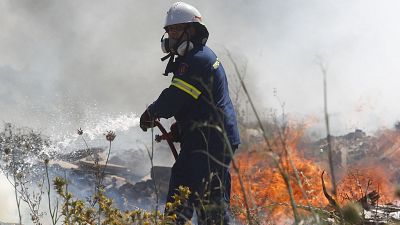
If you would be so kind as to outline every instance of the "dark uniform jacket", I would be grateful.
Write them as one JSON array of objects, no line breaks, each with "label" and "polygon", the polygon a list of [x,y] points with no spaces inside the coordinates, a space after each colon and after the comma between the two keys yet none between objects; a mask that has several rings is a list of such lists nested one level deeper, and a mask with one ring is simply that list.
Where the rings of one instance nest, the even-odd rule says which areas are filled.
[{"label": "dark uniform jacket", "polygon": [[[210,155],[219,160],[229,163],[230,159],[226,144],[221,133],[207,125],[217,125],[225,131],[229,140],[230,146],[237,146],[240,142],[235,111],[229,95],[228,84],[224,69],[217,57],[211,49],[206,46],[196,46],[183,57],[179,56],[175,61],[172,71],[174,75],[170,86],[162,91],[158,99],[149,106],[148,110],[151,116],[157,118],[169,118],[174,116],[177,122],[180,131],[181,149],[178,159],[174,167],[184,167],[187,169],[192,166],[186,164],[194,164],[192,170],[197,170],[204,165],[204,160],[210,161],[208,156]],[[216,164],[211,163],[211,167]]]}]

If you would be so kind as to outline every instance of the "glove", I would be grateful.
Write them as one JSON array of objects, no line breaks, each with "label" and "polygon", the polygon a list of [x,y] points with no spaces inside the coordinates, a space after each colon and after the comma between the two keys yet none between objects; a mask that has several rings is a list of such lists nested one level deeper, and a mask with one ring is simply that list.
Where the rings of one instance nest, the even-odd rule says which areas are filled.
[{"label": "glove", "polygon": [[181,134],[178,126],[176,122],[172,124],[170,128],[170,134],[169,132],[172,141],[175,142],[180,142],[181,140]]},{"label": "glove", "polygon": [[140,121],[140,126],[143,131],[147,131],[148,128],[151,128],[155,126],[155,119],[151,117],[151,116],[147,109],[146,109],[142,115],[141,114]]}]

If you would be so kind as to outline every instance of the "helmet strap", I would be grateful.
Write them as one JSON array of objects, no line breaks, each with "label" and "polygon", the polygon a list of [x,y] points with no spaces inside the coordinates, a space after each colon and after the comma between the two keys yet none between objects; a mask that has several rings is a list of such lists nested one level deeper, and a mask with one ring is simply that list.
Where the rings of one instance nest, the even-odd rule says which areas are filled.
[{"label": "helmet strap", "polygon": [[168,58],[174,55],[174,54],[170,52],[170,53],[165,56],[161,58],[161,61],[164,61]]},{"label": "helmet strap", "polygon": [[175,67],[175,65],[174,60],[175,56],[174,54],[170,52],[169,54],[161,58],[162,61],[165,61],[169,56],[169,59],[167,65],[163,74],[164,76],[168,76],[168,74],[174,71]]}]

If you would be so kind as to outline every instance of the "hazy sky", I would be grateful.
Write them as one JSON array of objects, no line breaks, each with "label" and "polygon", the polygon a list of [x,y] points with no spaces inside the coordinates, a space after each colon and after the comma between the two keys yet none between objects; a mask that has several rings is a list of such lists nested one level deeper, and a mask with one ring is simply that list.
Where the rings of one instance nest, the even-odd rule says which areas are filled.
[{"label": "hazy sky", "polygon": [[[319,58],[326,64],[328,73],[329,108],[334,132],[341,133],[351,131],[356,127],[370,131],[383,126],[392,126],[400,117],[399,93],[397,87],[400,83],[400,25],[398,27],[400,2],[396,0],[379,1],[365,0],[310,0],[306,1],[290,0],[226,0],[220,1],[205,0],[201,1],[187,1],[199,9],[210,32],[209,44],[218,54],[230,76],[231,84],[235,84],[232,66],[223,48],[229,49],[242,69],[246,65],[245,81],[259,108],[267,116],[269,108],[280,109],[272,90],[276,89],[278,98],[285,103],[285,110],[296,117],[313,116],[320,119],[323,114],[322,77],[318,63]],[[95,121],[102,114],[112,115],[134,113],[140,114],[169,83],[170,77],[161,76],[166,64],[159,60],[163,55],[160,48],[160,39],[166,11],[174,1],[145,1],[123,0],[119,1],[37,0],[3,0],[0,4],[0,120],[44,130],[74,129],[87,120]]]}]

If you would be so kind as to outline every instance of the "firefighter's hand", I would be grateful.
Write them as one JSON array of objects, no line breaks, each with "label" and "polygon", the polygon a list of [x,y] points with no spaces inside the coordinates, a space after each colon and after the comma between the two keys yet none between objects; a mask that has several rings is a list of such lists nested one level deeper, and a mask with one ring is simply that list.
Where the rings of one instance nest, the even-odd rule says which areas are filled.
[{"label": "firefighter's hand", "polygon": [[178,126],[176,122],[172,124],[170,128],[170,136],[172,141],[175,142],[180,142],[181,140],[181,134]]},{"label": "firefighter's hand", "polygon": [[153,118],[151,118],[151,116],[148,111],[147,108],[141,116],[140,119],[140,127],[143,131],[147,131],[148,128],[151,128],[155,126],[155,121],[154,123],[155,119]]}]

